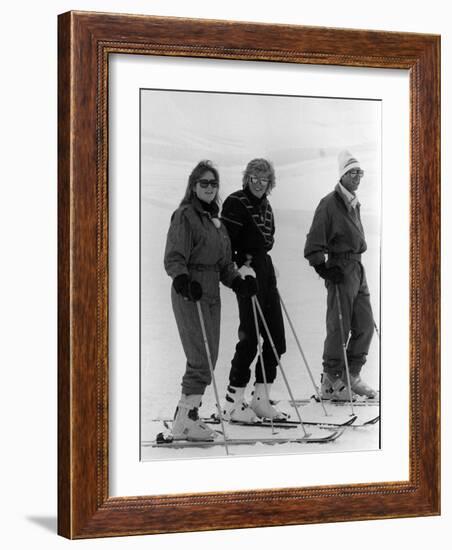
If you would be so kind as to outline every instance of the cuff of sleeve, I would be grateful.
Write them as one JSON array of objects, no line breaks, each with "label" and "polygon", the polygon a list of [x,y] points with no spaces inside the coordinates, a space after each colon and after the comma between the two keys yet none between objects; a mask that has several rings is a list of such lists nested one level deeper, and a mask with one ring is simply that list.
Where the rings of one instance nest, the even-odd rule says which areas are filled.
[{"label": "cuff of sleeve", "polygon": [[242,278],[243,277],[239,276],[232,281],[231,288],[236,294],[238,290],[242,280]]},{"label": "cuff of sleeve", "polygon": [[173,270],[169,273],[170,277],[174,280],[177,277],[181,275],[185,275],[189,276],[189,274],[188,269],[184,268],[181,269]]},{"label": "cuff of sleeve", "polygon": [[317,266],[325,263],[325,255],[322,251],[317,253],[312,254],[307,258],[308,260],[310,265],[315,268]]}]

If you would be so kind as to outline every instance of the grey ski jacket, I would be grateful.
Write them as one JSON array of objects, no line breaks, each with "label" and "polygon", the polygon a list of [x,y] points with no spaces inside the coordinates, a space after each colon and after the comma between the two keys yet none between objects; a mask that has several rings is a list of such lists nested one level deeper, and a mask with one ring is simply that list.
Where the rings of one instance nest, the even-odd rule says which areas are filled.
[{"label": "grey ski jacket", "polygon": [[306,240],[304,251],[304,257],[309,261],[310,265],[315,266],[325,262],[325,255],[343,254],[348,253],[361,254],[367,250],[367,246],[360,216],[359,205],[355,214],[347,205],[337,185],[334,191],[325,196],[320,202],[315,212],[312,224]]},{"label": "grey ski jacket", "polygon": [[164,258],[164,264],[167,274],[173,279],[177,276],[184,273],[189,275],[192,280],[197,281],[201,284],[203,291],[202,301],[215,302],[220,300],[219,284],[220,280],[226,287],[231,287],[233,280],[240,276],[231,258],[231,246],[229,237],[226,229],[219,219],[215,218],[218,228],[214,223],[210,214],[203,209],[196,197],[191,204],[181,206],[173,213],[168,233]]}]

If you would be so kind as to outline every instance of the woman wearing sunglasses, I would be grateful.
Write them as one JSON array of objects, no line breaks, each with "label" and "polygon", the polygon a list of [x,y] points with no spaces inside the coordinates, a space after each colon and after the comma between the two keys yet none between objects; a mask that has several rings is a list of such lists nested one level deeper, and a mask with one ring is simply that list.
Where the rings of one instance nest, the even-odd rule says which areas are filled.
[{"label": "woman wearing sunglasses", "polygon": [[275,406],[270,397],[271,389],[277,375],[278,360],[275,356],[275,350],[279,357],[286,352],[285,332],[274,267],[269,253],[273,247],[275,230],[274,216],[268,197],[275,186],[275,173],[272,163],[262,158],[255,158],[248,163],[244,172],[242,182],[242,189],[234,192],[225,200],[221,216],[231,239],[234,259],[238,267],[248,266],[254,270],[258,288],[257,299],[263,311],[274,345],[274,349],[266,331],[261,327],[263,342],[262,354],[263,362],[258,357],[255,368],[255,382],[252,401],[248,404],[244,395],[251,376],[251,366],[258,352],[257,332],[254,317],[252,301],[248,298],[238,295],[239,321],[238,333],[239,337],[231,363],[228,386],[224,403],[224,415],[226,420],[252,422],[259,418],[271,418],[275,420],[284,420],[288,417]]},{"label": "woman wearing sunglasses", "polygon": [[252,296],[256,291],[256,281],[250,277],[243,279],[231,259],[231,245],[227,231],[219,219],[219,173],[210,161],[200,161],[190,174],[184,196],[178,209],[173,213],[167,237],[164,261],[166,271],[173,280],[171,292],[172,306],[182,344],[187,360],[185,373],[182,379],[182,393],[176,409],[172,430],[172,438],[180,440],[212,440],[218,435],[199,419],[198,411],[205,389],[211,382],[211,374],[196,302],[200,302],[213,368],[217,360],[220,334],[220,311],[221,307],[219,281],[242,296]]}]

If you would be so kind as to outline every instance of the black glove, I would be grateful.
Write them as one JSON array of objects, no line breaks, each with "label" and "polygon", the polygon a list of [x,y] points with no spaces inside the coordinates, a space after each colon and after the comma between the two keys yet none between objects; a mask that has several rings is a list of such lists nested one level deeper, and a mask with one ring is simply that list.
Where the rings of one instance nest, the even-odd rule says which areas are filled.
[{"label": "black glove", "polygon": [[234,292],[241,297],[245,298],[250,297],[257,294],[258,287],[257,282],[255,278],[251,276],[247,276],[243,279],[240,277],[236,277],[232,283],[231,287]]},{"label": "black glove", "polygon": [[316,271],[323,279],[328,280],[335,284],[341,284],[344,280],[344,273],[341,267],[336,265],[328,268],[325,263],[314,266],[314,268]]},{"label": "black glove", "polygon": [[195,281],[190,281],[187,274],[182,274],[175,277],[173,281],[173,286],[176,292],[184,298],[184,299],[195,302],[200,300],[202,296],[202,288],[199,282]]}]

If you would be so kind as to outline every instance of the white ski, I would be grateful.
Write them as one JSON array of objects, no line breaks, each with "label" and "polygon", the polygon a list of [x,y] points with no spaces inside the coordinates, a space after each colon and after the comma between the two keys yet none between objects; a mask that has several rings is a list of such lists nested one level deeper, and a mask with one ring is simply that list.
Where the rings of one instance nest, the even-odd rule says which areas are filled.
[{"label": "white ski", "polygon": [[[305,413],[302,409],[302,423],[308,426],[329,427],[344,427],[353,426],[357,416],[347,414],[335,415],[331,414],[327,416],[316,414],[305,418]],[[252,427],[272,427],[280,429],[293,428],[300,427],[300,422],[297,420],[286,419],[288,420],[274,420],[272,424],[270,419],[263,418],[253,422],[247,422],[230,420],[228,424],[232,425]],[[219,424],[219,420],[218,415],[213,414],[208,418],[202,418],[202,421],[207,424]]]},{"label": "white ski", "polygon": [[[304,400],[304,404],[300,407],[303,423],[305,415],[308,418],[313,416],[317,418],[322,416],[324,418],[329,418],[330,415],[335,416],[339,414],[351,414],[351,409],[350,402],[338,402],[325,400],[321,403],[314,399],[310,400]],[[356,418],[351,427],[356,428],[371,425],[377,423],[380,418],[380,411],[379,402],[361,401],[353,403],[353,412]],[[328,416],[325,417],[323,407],[326,409]],[[292,402],[287,404],[293,407]],[[362,405],[357,407],[357,403]]]},{"label": "white ski", "polygon": [[[228,438],[227,441],[228,446],[247,445],[263,444],[267,445],[290,444],[295,443],[299,444],[316,443],[328,443],[333,441],[342,435],[344,428],[332,431],[323,436],[313,435],[308,433],[306,436],[298,437],[280,437],[282,436],[251,438]],[[169,447],[173,448],[200,447],[204,448],[216,446],[225,446],[224,438],[219,437],[212,441],[198,441],[174,440],[168,432],[168,434],[162,433],[157,434],[155,441],[144,441],[142,445],[153,447]]]}]

